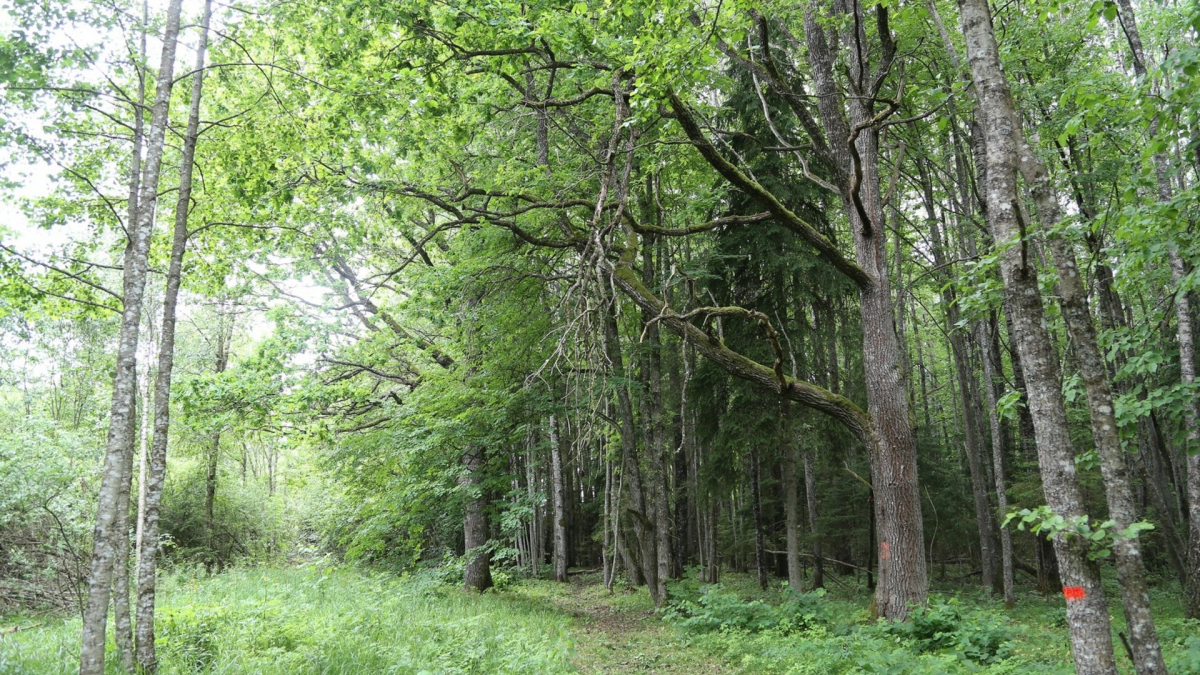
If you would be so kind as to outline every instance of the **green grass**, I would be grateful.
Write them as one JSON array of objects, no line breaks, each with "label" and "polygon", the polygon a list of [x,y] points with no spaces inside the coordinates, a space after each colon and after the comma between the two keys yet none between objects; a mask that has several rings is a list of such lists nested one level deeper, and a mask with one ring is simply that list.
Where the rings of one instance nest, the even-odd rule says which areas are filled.
[{"label": "green grass", "polygon": [[[939,586],[928,619],[898,628],[868,620],[869,594],[851,584],[835,585],[822,597],[789,598],[781,586],[762,593],[748,576],[730,574],[715,594],[693,580],[671,584],[675,611],[655,612],[645,591],[625,588],[607,594],[594,575],[575,575],[569,585],[527,580],[487,594],[466,594],[426,573],[401,578],[351,569],[237,569],[214,577],[176,573],[163,580],[160,598],[159,646],[163,673],[262,674],[663,672],[697,674],[723,672],[804,675],[887,673],[898,675],[1072,673],[1062,597],[1023,592],[1010,612],[975,588]],[[79,619],[10,617],[0,620],[0,628],[44,622],[41,626],[0,637],[0,673],[71,673],[77,668]],[[1200,675],[1200,623],[1183,619],[1176,592],[1155,591],[1156,620],[1173,675]],[[1113,601],[1114,633],[1124,629],[1119,604]],[[1132,672],[1122,654],[1122,672]]]},{"label": "green grass", "polygon": [[[401,579],[352,571],[285,569],[243,569],[208,578],[170,576],[163,583],[158,617],[161,671],[167,673],[209,672],[218,674],[375,673],[571,673],[569,623],[554,606],[525,602],[510,594],[469,595],[424,579]],[[0,673],[67,673],[77,670],[79,619],[48,621],[45,626],[0,638]]]}]

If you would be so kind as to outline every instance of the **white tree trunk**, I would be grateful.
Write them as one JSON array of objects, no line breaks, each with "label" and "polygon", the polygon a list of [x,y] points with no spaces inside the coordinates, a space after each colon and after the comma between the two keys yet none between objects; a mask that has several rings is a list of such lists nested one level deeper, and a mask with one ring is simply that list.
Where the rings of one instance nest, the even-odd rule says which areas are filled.
[{"label": "white tree trunk", "polygon": [[146,136],[146,160],[139,191],[136,221],[125,224],[129,230],[124,269],[123,299],[109,427],[101,478],[93,540],[93,550],[88,579],[88,599],[83,613],[80,661],[80,675],[101,675],[104,669],[106,624],[116,547],[116,528],[125,454],[133,450],[133,428],[129,423],[134,411],[135,389],[137,385],[135,367],[150,240],[157,196],[173,78],[176,46],[180,20],[181,0],[171,0],[163,36],[163,48],[150,127]]}]

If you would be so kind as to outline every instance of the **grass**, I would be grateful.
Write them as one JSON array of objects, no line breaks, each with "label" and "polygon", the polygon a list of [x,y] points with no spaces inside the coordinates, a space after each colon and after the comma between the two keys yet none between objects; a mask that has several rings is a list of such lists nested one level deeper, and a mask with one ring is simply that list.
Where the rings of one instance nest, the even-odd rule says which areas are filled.
[{"label": "grass", "polygon": [[[164,580],[158,617],[161,672],[278,675],[302,673],[572,673],[569,624],[554,606],[540,606],[510,594],[468,595],[428,579],[399,578],[344,570],[288,569],[242,569],[207,578],[178,574]],[[45,626],[0,638],[0,673],[67,673],[77,670],[79,619],[48,621]]]},{"label": "grass", "polygon": [[[1007,612],[975,588],[941,586],[926,617],[899,628],[867,621],[868,595],[850,585],[836,585],[824,596],[791,597],[781,586],[762,593],[750,578],[731,574],[717,591],[691,580],[673,584],[674,610],[655,613],[645,590],[623,589],[607,594],[594,575],[574,574],[570,584],[527,580],[484,595],[467,594],[424,573],[404,578],[354,569],[304,568],[242,568],[213,577],[177,572],[163,580],[159,614],[161,672],[235,674],[652,672],[701,674],[729,672],[805,675],[880,673],[906,674],[981,673],[996,675],[1023,673],[1067,674],[1072,672],[1062,599],[1023,592],[1015,609]],[[71,673],[77,668],[79,619],[10,617],[0,620],[0,627],[42,625],[0,637],[0,673]],[[1175,593],[1155,592],[1156,621],[1173,675],[1200,675],[1200,623],[1183,619]],[[1119,606],[1113,602],[1114,632],[1124,629]],[[1132,672],[1122,654],[1122,672]]]}]

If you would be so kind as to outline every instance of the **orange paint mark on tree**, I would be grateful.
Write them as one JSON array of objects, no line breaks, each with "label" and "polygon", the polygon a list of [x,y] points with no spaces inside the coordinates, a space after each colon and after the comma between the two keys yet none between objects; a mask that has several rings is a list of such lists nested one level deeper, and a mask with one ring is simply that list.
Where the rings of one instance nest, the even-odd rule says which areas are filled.
[{"label": "orange paint mark on tree", "polygon": [[1086,597],[1086,593],[1083,587],[1075,586],[1063,586],[1063,594],[1066,600],[1070,601],[1075,600],[1081,600]]},{"label": "orange paint mark on tree", "polygon": [[887,542],[881,542],[880,547],[880,560],[890,560],[891,558],[890,544]]}]

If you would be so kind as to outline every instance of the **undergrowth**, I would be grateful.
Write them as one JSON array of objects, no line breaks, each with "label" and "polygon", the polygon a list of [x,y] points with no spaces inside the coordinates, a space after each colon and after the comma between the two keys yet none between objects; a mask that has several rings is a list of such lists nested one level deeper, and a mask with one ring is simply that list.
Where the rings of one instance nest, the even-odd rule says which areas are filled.
[{"label": "undergrowth", "polygon": [[[1007,610],[979,589],[944,588],[903,624],[870,620],[868,593],[848,586],[798,594],[781,585],[761,592],[751,577],[729,574],[722,585],[702,585],[694,579],[670,583],[672,603],[656,614],[644,589],[623,588],[610,595],[598,582],[598,575],[573,578],[572,585],[503,576],[503,588],[482,594],[464,594],[454,573],[437,569],[405,576],[312,566],[303,568],[240,568],[211,577],[179,570],[162,580],[158,617],[160,657],[164,674],[214,673],[218,674],[481,673],[647,672],[736,672],[769,675],[891,675],[1020,674],[1067,675],[1073,671],[1061,597],[1021,593],[1015,609]],[[0,675],[70,673],[77,670],[79,619],[9,618],[0,621],[0,629],[16,625],[35,627],[0,637]],[[1200,622],[1183,618],[1176,593],[1154,590],[1155,618],[1172,675],[1200,675]],[[581,608],[598,606],[602,617],[623,617],[619,627],[586,626]],[[1124,629],[1118,602],[1110,607],[1115,633]]]},{"label": "undergrowth", "polygon": [[[571,671],[568,625],[561,613],[550,607],[516,602],[502,594],[468,595],[425,574],[401,578],[342,569],[237,569],[210,578],[180,573],[163,580],[158,618],[159,651],[162,673],[260,674],[264,675],[394,673],[558,673]],[[62,620],[0,638],[0,673],[37,675],[78,671],[79,620]],[[110,651],[109,672],[118,673]]]}]

